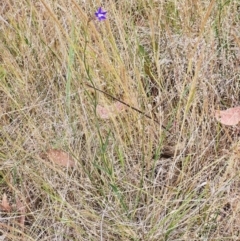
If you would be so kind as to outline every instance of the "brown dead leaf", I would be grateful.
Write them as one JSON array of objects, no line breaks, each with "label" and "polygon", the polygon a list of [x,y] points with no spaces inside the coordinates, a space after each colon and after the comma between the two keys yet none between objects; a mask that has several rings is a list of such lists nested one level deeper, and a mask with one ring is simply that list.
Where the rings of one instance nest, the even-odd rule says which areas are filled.
[{"label": "brown dead leaf", "polygon": [[49,160],[58,165],[66,167],[74,167],[75,165],[75,163],[72,157],[67,153],[61,150],[51,149],[46,152],[48,153],[46,153]]},{"label": "brown dead leaf", "polygon": [[118,101],[114,103],[114,106],[117,112],[121,112],[121,111],[125,110],[126,106],[127,105],[122,104],[122,103]]},{"label": "brown dead leaf", "polygon": [[112,117],[115,116],[124,110],[126,106],[120,102],[118,101],[116,102],[111,105],[105,105],[104,107],[100,105],[97,105],[96,110],[97,113],[101,119],[109,119],[112,115]]},{"label": "brown dead leaf", "polygon": [[96,110],[97,113],[101,119],[109,119],[111,114],[110,107],[111,106],[104,107],[100,105],[97,105]]},{"label": "brown dead leaf", "polygon": [[8,202],[6,193],[4,193],[2,198],[2,202],[1,202],[0,206],[3,211],[10,212],[11,210],[11,206],[9,204],[9,202]]},{"label": "brown dead leaf", "polygon": [[18,220],[19,223],[22,228],[24,228],[25,219],[26,209],[26,208],[22,201],[17,197],[16,200],[16,204],[17,210],[20,214],[20,218]]},{"label": "brown dead leaf", "polygon": [[240,121],[240,106],[232,108],[222,111],[216,110],[215,111],[215,118],[221,123],[225,125],[230,125],[228,126],[237,125]]}]

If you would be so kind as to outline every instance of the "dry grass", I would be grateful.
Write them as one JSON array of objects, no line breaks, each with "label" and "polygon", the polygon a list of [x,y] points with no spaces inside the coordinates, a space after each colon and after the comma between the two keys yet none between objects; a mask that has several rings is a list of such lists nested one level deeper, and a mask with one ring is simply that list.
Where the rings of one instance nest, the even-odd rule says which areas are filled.
[{"label": "dry grass", "polygon": [[[61,0],[20,1],[6,0],[0,2],[0,165],[0,196],[6,194],[12,208],[11,212],[0,211],[0,240],[122,240],[126,241],[201,240],[239,240],[240,211],[239,192],[240,185],[239,178],[240,147],[239,136],[236,129],[222,126],[213,119],[213,109],[223,109],[240,105],[240,41],[239,26],[240,22],[239,1],[207,1],[187,0],[179,1],[123,0],[119,3],[112,0],[103,1],[103,8],[108,11],[108,21],[90,20],[101,1]],[[153,117],[149,119],[130,108],[111,119],[103,120],[95,113],[97,105],[110,105],[113,99],[85,85],[91,84]],[[41,156],[50,149],[63,150],[71,154],[77,164],[74,168],[57,167]],[[25,207],[20,212],[19,202]],[[167,127],[167,131],[154,120]]]}]

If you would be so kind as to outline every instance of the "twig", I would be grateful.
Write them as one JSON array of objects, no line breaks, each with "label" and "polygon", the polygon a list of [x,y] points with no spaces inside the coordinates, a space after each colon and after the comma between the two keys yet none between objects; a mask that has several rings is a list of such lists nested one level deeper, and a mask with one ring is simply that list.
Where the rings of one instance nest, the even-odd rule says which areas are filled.
[{"label": "twig", "polygon": [[92,88],[97,91],[102,93],[111,98],[114,100],[115,100],[121,103],[135,111],[152,120],[160,125],[161,125],[162,128],[168,132],[169,132],[167,128],[163,125],[159,123],[159,121],[146,114],[142,111],[132,106],[121,100],[120,100],[117,98],[106,92],[99,89],[94,86],[90,85],[86,83],[85,84],[85,85],[91,88]]}]

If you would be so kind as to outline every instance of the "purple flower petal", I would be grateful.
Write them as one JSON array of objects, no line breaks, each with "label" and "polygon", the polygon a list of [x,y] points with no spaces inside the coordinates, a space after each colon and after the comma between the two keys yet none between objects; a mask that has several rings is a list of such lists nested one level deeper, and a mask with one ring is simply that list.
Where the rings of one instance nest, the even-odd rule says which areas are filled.
[{"label": "purple flower petal", "polygon": [[106,19],[106,15],[107,11],[102,11],[102,10],[101,6],[96,13],[95,11],[95,16],[97,17],[99,21],[105,20]]}]

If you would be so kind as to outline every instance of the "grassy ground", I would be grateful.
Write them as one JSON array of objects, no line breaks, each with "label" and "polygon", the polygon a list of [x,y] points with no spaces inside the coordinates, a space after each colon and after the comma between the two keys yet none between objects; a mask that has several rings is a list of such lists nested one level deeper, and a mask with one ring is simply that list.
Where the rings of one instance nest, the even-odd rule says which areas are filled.
[{"label": "grassy ground", "polygon": [[[227,1],[221,0],[209,1],[185,0],[181,1],[125,0],[118,1],[108,0],[102,1],[102,8],[108,11],[106,21],[99,22],[94,17],[94,13],[101,5],[101,1],[61,0],[57,1],[5,0],[0,3],[0,185],[0,198],[6,195],[11,209],[7,210],[2,201],[0,216],[0,240],[122,240],[126,241],[201,240],[239,240],[240,210],[239,193],[240,145],[238,131],[233,127],[222,126],[213,118],[214,109],[224,109],[240,105],[240,4],[238,0]],[[93,86],[138,109],[142,114],[127,106],[120,112],[113,108],[110,118],[102,119],[97,110],[100,105],[104,109],[117,101],[88,85]],[[74,168],[56,165],[46,157],[50,149],[68,152],[76,162]]]}]

